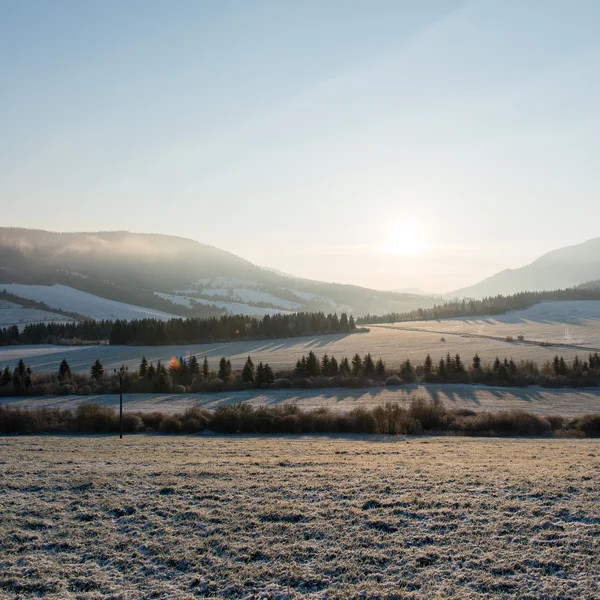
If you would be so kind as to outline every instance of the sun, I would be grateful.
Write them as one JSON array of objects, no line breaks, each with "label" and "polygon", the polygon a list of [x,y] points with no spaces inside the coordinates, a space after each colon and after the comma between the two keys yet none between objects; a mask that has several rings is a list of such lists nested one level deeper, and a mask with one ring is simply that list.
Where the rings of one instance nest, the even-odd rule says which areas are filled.
[{"label": "sun", "polygon": [[395,227],[390,233],[385,249],[386,253],[402,256],[413,256],[421,253],[424,248],[424,242],[423,237],[419,228],[414,222],[406,222]]}]

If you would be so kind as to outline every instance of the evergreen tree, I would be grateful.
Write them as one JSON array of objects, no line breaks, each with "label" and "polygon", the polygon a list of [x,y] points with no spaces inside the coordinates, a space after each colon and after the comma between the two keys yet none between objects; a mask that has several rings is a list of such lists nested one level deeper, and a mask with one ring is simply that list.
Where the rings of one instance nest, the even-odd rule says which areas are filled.
[{"label": "evergreen tree", "polygon": [[147,378],[148,380],[152,380],[156,375],[156,369],[152,362],[150,363],[147,369]]},{"label": "evergreen tree", "polygon": [[206,356],[203,361],[202,368],[202,376],[204,380],[208,380],[210,373],[209,364]]},{"label": "evergreen tree", "polygon": [[15,370],[12,379],[13,390],[20,390],[22,386],[22,378],[16,368]]},{"label": "evergreen tree", "polygon": [[200,375],[200,366],[196,356],[192,355],[189,360],[188,367],[188,369],[191,375],[195,377],[196,376]]},{"label": "evergreen tree", "polygon": [[363,371],[366,376],[372,376],[375,372],[375,364],[372,357],[370,353],[367,353],[364,358],[363,363]]},{"label": "evergreen tree", "polygon": [[424,371],[425,375],[428,375],[432,373],[433,367],[432,360],[430,354],[427,354],[424,364]]},{"label": "evergreen tree", "polygon": [[567,375],[568,371],[568,369],[565,361],[563,357],[561,356],[559,360],[559,371],[561,375]]},{"label": "evergreen tree", "polygon": [[229,370],[227,365],[227,361],[226,357],[222,357],[219,363],[218,378],[225,382],[229,381]]},{"label": "evergreen tree", "polygon": [[265,384],[265,372],[264,367],[262,361],[261,361],[256,369],[255,379],[254,380],[257,387],[260,387],[264,382]]},{"label": "evergreen tree", "polygon": [[352,375],[357,378],[360,374],[362,370],[362,360],[359,354],[357,352],[352,359]]},{"label": "evergreen tree", "polygon": [[338,363],[337,359],[333,356],[329,359],[328,373],[326,373],[330,376],[334,376],[338,375],[339,370]]},{"label": "evergreen tree", "polygon": [[409,359],[408,359],[403,363],[402,364],[400,370],[401,374],[408,374],[413,372],[413,369]]},{"label": "evergreen tree", "polygon": [[438,365],[438,374],[440,378],[447,378],[448,374],[446,368],[446,363],[443,358],[441,358]]},{"label": "evergreen tree", "polygon": [[314,377],[320,375],[320,364],[318,359],[316,355],[313,351],[310,351],[306,360],[306,365],[307,375],[310,377]]},{"label": "evergreen tree", "polygon": [[449,352],[448,352],[445,359],[446,365],[445,363],[446,370],[448,374],[452,373],[455,370],[454,365],[454,361]]},{"label": "evergreen tree", "polygon": [[497,356],[494,361],[493,364],[493,371],[496,372],[500,369],[501,365],[501,362],[498,356]]},{"label": "evergreen tree", "polygon": [[382,359],[383,358],[379,358],[376,364],[375,368],[377,376],[381,377],[385,375],[385,365]]},{"label": "evergreen tree", "polygon": [[67,379],[71,377],[71,370],[69,365],[66,359],[63,359],[59,367],[58,376],[59,380],[63,380]]},{"label": "evergreen tree", "polygon": [[454,358],[454,368],[457,373],[461,374],[465,372],[465,369],[461,359],[460,355],[457,353]]},{"label": "evergreen tree", "polygon": [[511,376],[516,376],[518,371],[517,366],[512,357],[509,361],[508,366],[508,370]]},{"label": "evergreen tree", "polygon": [[[91,373],[91,377],[97,381],[98,381],[103,377],[104,373],[104,369],[102,364],[98,358],[93,365],[92,365],[90,373]],[[146,371],[147,373],[147,368]]]},{"label": "evergreen tree", "polygon": [[552,362],[552,370],[557,377],[560,373],[560,361],[558,355],[555,355],[555,356]]},{"label": "evergreen tree", "polygon": [[344,357],[341,362],[340,365],[340,373],[345,377],[349,377],[350,373],[351,373],[351,369],[349,361],[347,357]]},{"label": "evergreen tree", "polygon": [[347,313],[342,313],[342,314],[340,318],[340,327],[342,332],[348,332],[349,330],[349,325],[348,318],[346,314]]},{"label": "evergreen tree", "polygon": [[25,376],[26,372],[26,366],[23,359],[20,359],[17,366],[16,371],[22,379]]},{"label": "evergreen tree", "polygon": [[145,377],[147,376],[148,368],[148,362],[145,356],[143,356],[143,357],[140,364],[138,373],[140,377]]},{"label": "evergreen tree", "polygon": [[24,386],[26,388],[30,388],[32,385],[32,369],[29,367],[27,367],[25,376],[23,380]]},{"label": "evergreen tree", "polygon": [[247,360],[243,368],[242,373],[242,381],[246,383],[250,383],[254,381],[255,371],[254,364],[250,356],[248,356]]},{"label": "evergreen tree", "polygon": [[479,371],[481,368],[481,359],[478,355],[477,353],[473,358],[472,365],[472,367],[474,371]]},{"label": "evergreen tree", "polygon": [[264,383],[269,384],[269,385],[273,383],[275,379],[274,374],[271,368],[268,363],[265,363],[263,370],[263,379]]},{"label": "evergreen tree", "polygon": [[329,373],[329,360],[330,360],[326,352],[322,357],[321,362],[321,371],[324,375],[328,375]]},{"label": "evergreen tree", "polygon": [[8,366],[4,369],[1,380],[1,385],[4,386],[10,384],[12,380],[12,375],[10,370]]},{"label": "evergreen tree", "polygon": [[350,314],[348,321],[350,331],[352,331],[356,329],[356,326],[354,317],[351,315]]}]

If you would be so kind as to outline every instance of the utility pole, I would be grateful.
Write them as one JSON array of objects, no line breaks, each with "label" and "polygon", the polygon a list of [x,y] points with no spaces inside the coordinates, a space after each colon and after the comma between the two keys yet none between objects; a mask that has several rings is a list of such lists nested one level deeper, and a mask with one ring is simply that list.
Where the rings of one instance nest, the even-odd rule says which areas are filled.
[{"label": "utility pole", "polygon": [[123,364],[118,371],[114,368],[114,373],[118,375],[119,379],[120,387],[120,439],[124,438],[123,437],[123,380],[124,376],[127,371],[127,366],[126,368]]}]

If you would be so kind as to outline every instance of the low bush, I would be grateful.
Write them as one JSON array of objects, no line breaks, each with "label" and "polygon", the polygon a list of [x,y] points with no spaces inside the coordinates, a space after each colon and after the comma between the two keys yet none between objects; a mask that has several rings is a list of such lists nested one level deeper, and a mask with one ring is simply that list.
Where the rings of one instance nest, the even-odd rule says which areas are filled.
[{"label": "low bush", "polygon": [[[391,402],[372,408],[356,408],[346,413],[339,413],[326,408],[302,411],[296,404],[287,403],[279,405],[255,407],[246,403],[223,405],[212,411],[199,407],[191,407],[181,414],[169,415],[157,412],[145,413],[123,413],[123,424],[125,433],[152,431],[168,434],[197,433],[207,429],[221,434],[361,433],[395,435],[399,434],[448,433],[477,436],[525,436],[600,437],[600,414],[590,414],[574,420],[567,420],[560,416],[542,417],[520,410],[496,412],[478,412],[468,409],[446,410],[441,401],[415,396],[408,407]],[[62,433],[117,433],[119,429],[119,418],[114,408],[91,403],[79,404],[75,411],[53,408],[26,409],[0,406],[0,434]]]}]

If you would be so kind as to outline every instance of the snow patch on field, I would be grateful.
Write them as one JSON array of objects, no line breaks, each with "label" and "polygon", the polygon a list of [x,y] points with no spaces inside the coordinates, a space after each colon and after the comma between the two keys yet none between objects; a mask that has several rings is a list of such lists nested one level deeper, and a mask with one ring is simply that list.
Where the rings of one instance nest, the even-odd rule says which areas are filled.
[{"label": "snow patch on field", "polygon": [[162,298],[187,307],[189,308],[193,307],[195,303],[225,309],[229,314],[236,315],[242,315],[259,316],[290,313],[295,311],[262,307],[250,306],[244,303],[232,302],[200,298],[191,296],[184,296],[155,292],[156,295]]},{"label": "snow patch on field", "polygon": [[59,314],[36,309],[19,307],[17,304],[16,308],[0,307],[0,328],[6,328],[16,324],[21,331],[26,325],[42,323],[70,323],[75,321]]},{"label": "snow patch on field", "polygon": [[[108,319],[123,319],[130,320],[135,319],[152,318],[167,320],[178,316],[160,311],[107,299],[63,285],[54,285],[50,286],[17,284],[1,284],[0,288],[18,296],[44,303],[52,308],[56,308],[70,312],[75,312],[97,320]],[[61,316],[61,320],[65,320],[65,316]]]}]

